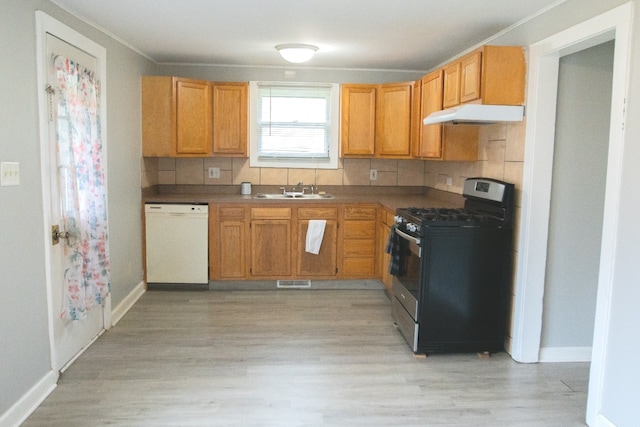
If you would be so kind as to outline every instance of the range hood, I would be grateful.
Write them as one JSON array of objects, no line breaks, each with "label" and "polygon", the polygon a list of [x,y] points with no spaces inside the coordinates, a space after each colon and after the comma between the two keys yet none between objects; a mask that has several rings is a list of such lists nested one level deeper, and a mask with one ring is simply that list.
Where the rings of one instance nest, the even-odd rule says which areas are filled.
[{"label": "range hood", "polygon": [[489,124],[514,121],[522,121],[524,114],[524,106],[518,106],[493,105],[471,104],[465,104],[455,107],[435,112],[426,117],[423,121],[424,125],[441,123],[448,124]]}]

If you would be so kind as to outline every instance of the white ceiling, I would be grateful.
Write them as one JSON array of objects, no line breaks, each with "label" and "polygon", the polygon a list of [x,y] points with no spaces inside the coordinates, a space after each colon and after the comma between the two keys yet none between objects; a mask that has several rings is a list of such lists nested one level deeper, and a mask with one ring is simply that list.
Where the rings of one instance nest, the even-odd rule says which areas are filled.
[{"label": "white ceiling", "polygon": [[274,46],[285,43],[304,43],[317,45],[320,49],[314,58],[301,66],[320,68],[398,70],[427,70],[539,11],[565,0],[269,0],[51,0],[57,4],[129,45],[158,63],[177,63],[258,66],[292,66],[280,58]]}]

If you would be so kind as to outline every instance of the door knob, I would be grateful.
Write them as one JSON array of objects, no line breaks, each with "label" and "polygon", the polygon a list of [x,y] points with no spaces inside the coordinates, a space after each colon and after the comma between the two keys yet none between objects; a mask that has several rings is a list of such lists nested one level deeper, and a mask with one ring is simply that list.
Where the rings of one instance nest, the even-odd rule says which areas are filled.
[{"label": "door knob", "polygon": [[52,245],[54,245],[58,244],[61,238],[63,239],[67,239],[70,237],[70,233],[68,231],[60,232],[59,225],[55,225],[53,226],[52,227]]}]

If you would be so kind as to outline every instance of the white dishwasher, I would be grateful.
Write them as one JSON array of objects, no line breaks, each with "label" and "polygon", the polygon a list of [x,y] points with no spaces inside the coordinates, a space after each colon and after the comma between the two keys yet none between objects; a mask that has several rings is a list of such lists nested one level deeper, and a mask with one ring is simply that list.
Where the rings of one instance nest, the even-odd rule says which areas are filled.
[{"label": "white dishwasher", "polygon": [[203,284],[208,283],[208,204],[145,204],[146,263],[147,283]]}]

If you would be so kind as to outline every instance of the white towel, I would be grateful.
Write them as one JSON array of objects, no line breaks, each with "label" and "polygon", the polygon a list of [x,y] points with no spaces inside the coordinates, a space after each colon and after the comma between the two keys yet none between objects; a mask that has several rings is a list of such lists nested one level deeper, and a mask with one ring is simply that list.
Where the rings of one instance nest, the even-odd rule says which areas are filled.
[{"label": "white towel", "polygon": [[319,253],[325,229],[326,224],[326,220],[309,220],[309,222],[306,237],[306,252],[312,253],[317,255]]}]

